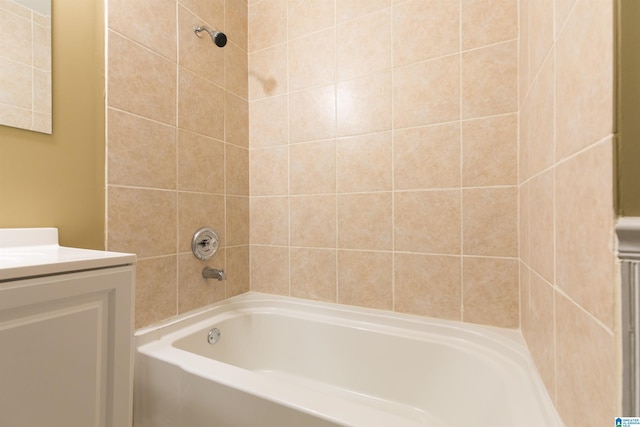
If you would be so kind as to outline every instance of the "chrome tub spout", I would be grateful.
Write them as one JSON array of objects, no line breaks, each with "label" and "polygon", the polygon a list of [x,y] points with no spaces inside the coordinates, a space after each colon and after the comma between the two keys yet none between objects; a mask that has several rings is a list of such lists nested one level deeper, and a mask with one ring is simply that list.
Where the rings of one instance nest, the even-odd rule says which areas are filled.
[{"label": "chrome tub spout", "polygon": [[202,272],[202,274],[203,278],[208,279],[215,279],[219,281],[225,280],[226,279],[226,275],[224,271],[209,267],[205,267]]}]

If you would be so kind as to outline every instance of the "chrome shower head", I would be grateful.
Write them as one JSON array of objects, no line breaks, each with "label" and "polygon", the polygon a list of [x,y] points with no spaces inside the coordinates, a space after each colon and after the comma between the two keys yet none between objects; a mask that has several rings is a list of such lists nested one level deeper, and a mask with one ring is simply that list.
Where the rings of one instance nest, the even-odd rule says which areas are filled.
[{"label": "chrome shower head", "polygon": [[227,42],[227,38],[225,34],[219,31],[210,28],[206,26],[194,26],[194,31],[197,36],[202,37],[200,33],[204,31],[208,33],[214,43],[219,47],[224,47]]}]

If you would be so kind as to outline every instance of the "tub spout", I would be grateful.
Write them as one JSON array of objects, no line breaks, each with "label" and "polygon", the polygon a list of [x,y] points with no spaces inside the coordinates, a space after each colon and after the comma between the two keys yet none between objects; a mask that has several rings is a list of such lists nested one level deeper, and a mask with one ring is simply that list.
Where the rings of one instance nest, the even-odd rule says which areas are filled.
[{"label": "tub spout", "polygon": [[202,274],[203,278],[208,279],[215,279],[219,281],[226,280],[226,275],[224,271],[209,267],[205,267],[202,272]]}]

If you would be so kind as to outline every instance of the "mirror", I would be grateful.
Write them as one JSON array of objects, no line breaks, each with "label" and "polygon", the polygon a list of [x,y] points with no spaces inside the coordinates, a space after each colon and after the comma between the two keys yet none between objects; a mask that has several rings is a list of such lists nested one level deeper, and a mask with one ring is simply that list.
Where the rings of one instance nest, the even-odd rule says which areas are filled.
[{"label": "mirror", "polygon": [[52,130],[51,63],[51,0],[0,0],[0,124],[50,134]]}]

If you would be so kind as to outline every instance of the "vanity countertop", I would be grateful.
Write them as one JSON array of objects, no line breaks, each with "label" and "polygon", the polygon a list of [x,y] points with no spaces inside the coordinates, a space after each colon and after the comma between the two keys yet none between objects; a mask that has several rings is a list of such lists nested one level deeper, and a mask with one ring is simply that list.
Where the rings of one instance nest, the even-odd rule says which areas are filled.
[{"label": "vanity countertop", "polygon": [[135,264],[136,256],[131,254],[65,247],[58,245],[58,230],[54,228],[18,228],[6,229],[0,228],[0,282],[9,280],[83,270],[95,269],[122,265]]}]

